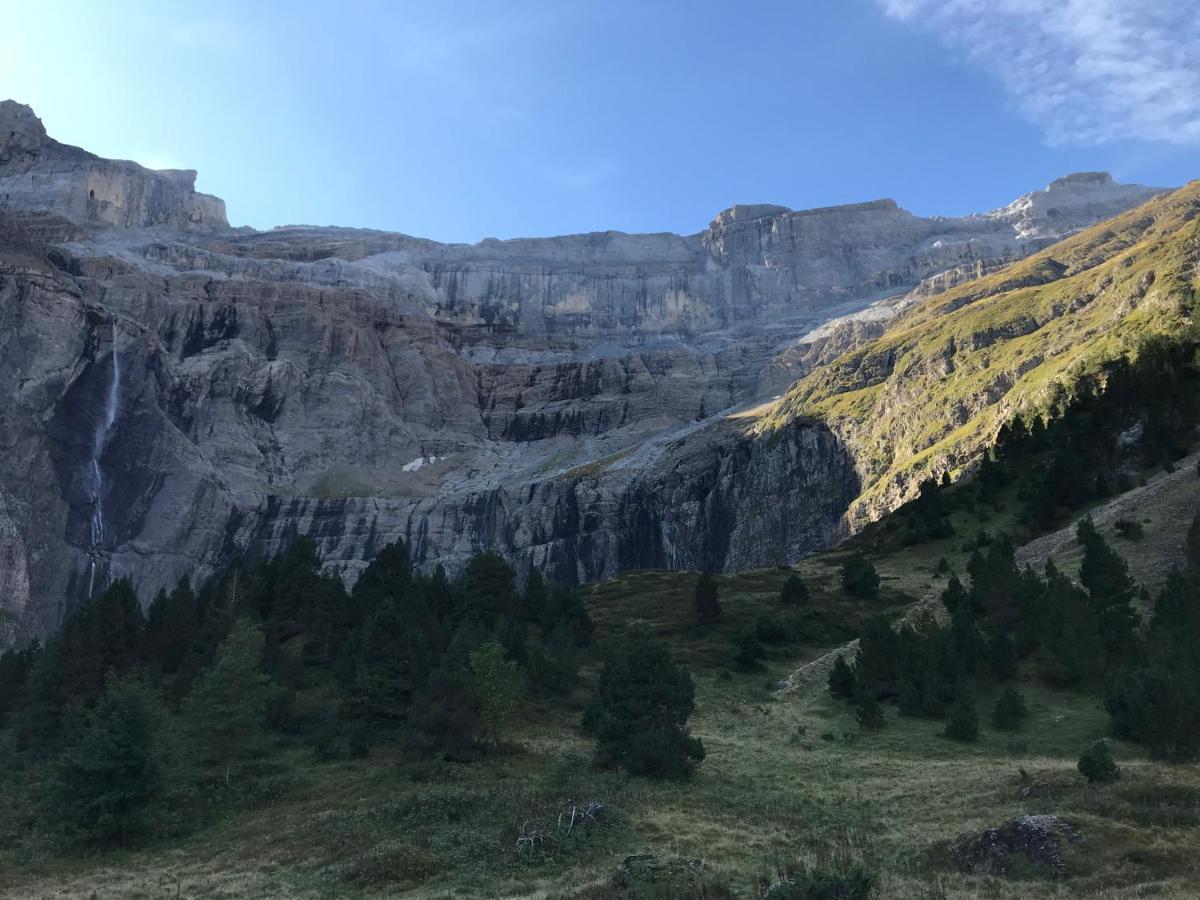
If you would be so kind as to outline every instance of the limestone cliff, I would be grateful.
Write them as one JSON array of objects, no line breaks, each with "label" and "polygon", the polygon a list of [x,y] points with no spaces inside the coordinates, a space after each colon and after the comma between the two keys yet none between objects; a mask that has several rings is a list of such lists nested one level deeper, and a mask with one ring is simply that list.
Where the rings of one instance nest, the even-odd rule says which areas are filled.
[{"label": "limestone cliff", "polygon": [[105,160],[50,139],[30,109],[0,102],[0,586],[3,641],[42,632],[116,573],[132,575],[144,595],[190,571],[203,574],[250,547],[269,551],[300,532],[315,537],[328,563],[351,578],[381,545],[404,536],[419,563],[459,565],[477,550],[494,545],[522,566],[537,562],[561,579],[589,580],[644,566],[728,569],[792,560],[833,540],[862,484],[853,442],[818,418],[799,417],[769,436],[754,436],[740,414],[786,387],[789,358],[822,323],[901,296],[947,271],[989,270],[1156,193],[1091,177],[1049,208],[1036,191],[1027,204],[964,219],[919,218],[888,200],[805,212],[764,205],[732,206],[696,235],[606,233],[448,245],[392,233],[341,228],[229,229],[220,200],[193,192],[194,175]]}]

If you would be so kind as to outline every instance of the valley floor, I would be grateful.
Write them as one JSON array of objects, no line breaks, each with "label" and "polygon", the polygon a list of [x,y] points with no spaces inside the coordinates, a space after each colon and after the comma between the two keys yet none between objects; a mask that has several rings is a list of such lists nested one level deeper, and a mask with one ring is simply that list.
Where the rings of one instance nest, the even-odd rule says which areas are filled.
[{"label": "valley floor", "polygon": [[[945,581],[930,574],[942,555],[961,573],[968,522],[956,521],[960,537],[895,551],[876,560],[884,584],[883,599],[873,606],[847,600],[836,586],[843,551],[821,554],[797,566],[813,593],[804,642],[773,652],[766,671],[746,675],[730,671],[730,637],[757,615],[774,607],[787,570],[768,570],[720,578],[724,622],[704,632],[692,624],[691,578],[673,573],[635,573],[589,590],[600,647],[636,627],[660,635],[692,670],[698,691],[693,726],[708,755],[689,783],[655,782],[591,770],[589,742],[578,732],[582,693],[566,708],[531,705],[519,730],[508,737],[513,752],[470,765],[406,763],[384,746],[362,761],[317,762],[308,748],[282,747],[262,765],[257,798],[193,834],[134,851],[63,858],[20,832],[20,810],[0,812],[0,898],[267,897],[757,897],[787,866],[856,859],[878,874],[878,898],[1200,897],[1200,766],[1156,764],[1134,745],[1114,744],[1124,776],[1112,785],[1087,785],[1075,769],[1080,750],[1108,732],[1108,717],[1095,695],[1049,690],[1030,677],[1021,684],[1031,714],[1019,733],[999,733],[986,726],[977,744],[963,745],[941,737],[941,722],[897,717],[891,705],[882,731],[862,731],[849,707],[830,698],[824,683],[832,647],[843,647],[870,613],[881,608],[895,615],[939,592]],[[1196,456],[1093,512],[1104,533],[1132,560],[1135,575],[1153,586],[1179,554],[1179,538],[1200,503]],[[1054,813],[1075,825],[1080,840],[1067,846],[1065,876],[986,878],[960,874],[948,853],[956,839],[1025,814]],[[516,840],[532,821],[554,821],[566,798],[604,803],[602,823],[567,836],[545,852],[522,856]],[[664,884],[621,889],[611,882],[629,856],[642,854],[670,873]],[[1069,529],[1020,547],[1021,562],[1070,561],[1076,553]],[[1112,522],[1136,514],[1146,528],[1135,555],[1113,535]]]}]

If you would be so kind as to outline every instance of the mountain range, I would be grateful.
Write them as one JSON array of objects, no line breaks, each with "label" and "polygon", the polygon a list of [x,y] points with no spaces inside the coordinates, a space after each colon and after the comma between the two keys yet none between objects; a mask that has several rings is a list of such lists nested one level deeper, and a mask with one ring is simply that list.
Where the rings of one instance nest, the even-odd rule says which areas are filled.
[{"label": "mountain range", "polygon": [[30,108],[4,100],[0,112],[0,644],[46,634],[114,577],[130,576],[143,598],[187,575],[204,576],[243,552],[273,553],[297,535],[311,536],[328,566],[349,581],[389,542],[403,537],[417,566],[459,569],[474,553],[494,546],[516,566],[575,584],[644,568],[731,571],[795,562],[911,498],[922,478],[967,472],[1012,412],[1050,400],[1072,377],[1113,358],[1145,333],[1177,328],[1196,268],[1200,186],[1175,190],[1119,184],[1104,172],[1067,175],[996,210],[966,217],[918,217],[887,200],[799,211],[768,204],[733,205],[693,235],[601,233],[454,245],[362,228],[289,226],[266,231],[229,227],[222,200],[195,191],[195,171],[152,171],[53,141]]}]

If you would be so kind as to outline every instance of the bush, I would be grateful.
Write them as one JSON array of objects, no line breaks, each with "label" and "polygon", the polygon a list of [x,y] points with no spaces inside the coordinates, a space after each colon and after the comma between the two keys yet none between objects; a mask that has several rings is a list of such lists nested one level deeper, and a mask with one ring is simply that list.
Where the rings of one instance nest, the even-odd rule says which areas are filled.
[{"label": "bush", "polygon": [[1110,783],[1120,778],[1120,769],[1113,757],[1107,741],[1099,740],[1081,754],[1077,764],[1079,770],[1089,783]]},{"label": "bush", "polygon": [[1127,518],[1120,518],[1114,523],[1114,527],[1118,535],[1123,538],[1129,540],[1138,540],[1144,537],[1145,532],[1141,523],[1136,520]]},{"label": "bush", "polygon": [[765,893],[765,900],[867,900],[871,895],[876,879],[875,875],[859,865],[846,865],[834,870],[801,867],[798,871],[789,873],[769,887]]},{"label": "bush", "polygon": [[979,736],[978,719],[974,705],[969,698],[964,697],[955,703],[950,710],[945,728],[944,735],[954,740],[964,742],[975,742]]},{"label": "bush", "polygon": [[1027,715],[1027,709],[1022,696],[1014,687],[1007,687],[997,700],[993,712],[992,721],[995,728],[1004,731],[1013,731],[1018,729]]}]

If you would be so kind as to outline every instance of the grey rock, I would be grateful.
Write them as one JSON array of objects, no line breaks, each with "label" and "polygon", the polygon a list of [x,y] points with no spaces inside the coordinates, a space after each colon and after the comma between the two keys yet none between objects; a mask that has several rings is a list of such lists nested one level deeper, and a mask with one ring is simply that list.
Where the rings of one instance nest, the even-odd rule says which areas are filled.
[{"label": "grey rock", "polygon": [[1034,194],[1005,211],[959,219],[919,218],[888,200],[802,212],[769,205],[731,206],[698,235],[600,233],[460,245],[371,230],[290,226],[263,232],[228,228],[221,201],[195,192],[192,172],[156,172],[53,142],[28,107],[0,102],[0,526],[0,643],[47,632],[112,576],[130,575],[144,598],[188,572],[202,577],[250,546],[270,552],[301,533],[314,537],[328,565],[351,580],[386,542],[404,537],[419,565],[457,570],[477,551],[495,546],[521,567],[544,566],[552,576],[577,583],[644,567],[734,569],[791,562],[836,540],[859,484],[854,453],[820,422],[799,421],[772,438],[753,437],[743,413],[779,391],[803,369],[883,327],[890,309],[940,274],[1021,257],[1047,243],[1043,222],[1068,231],[1155,193],[1093,177]]}]

